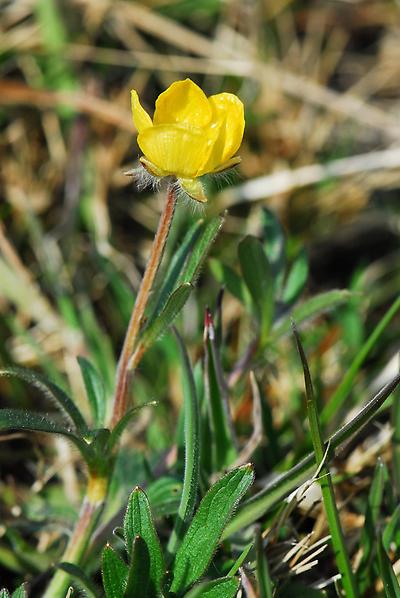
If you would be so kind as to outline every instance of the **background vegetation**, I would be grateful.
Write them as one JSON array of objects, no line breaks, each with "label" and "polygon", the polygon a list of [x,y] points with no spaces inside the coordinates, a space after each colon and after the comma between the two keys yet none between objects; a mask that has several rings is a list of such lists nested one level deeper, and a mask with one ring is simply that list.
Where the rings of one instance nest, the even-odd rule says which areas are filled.
[{"label": "background vegetation", "polygon": [[[252,461],[256,479],[244,502],[232,522],[206,576],[211,579],[240,572],[242,592],[248,596],[300,596],[305,587],[308,595],[336,595],[340,586],[318,485],[309,483],[295,498],[287,498],[304,480],[320,473],[310,461],[307,475],[295,473],[276,491],[274,480],[312,451],[301,362],[290,328],[290,316],[296,320],[308,358],[324,439],[338,432],[398,371],[400,150],[399,146],[400,8],[396,1],[325,2],[184,0],[139,2],[102,0],[1,1],[0,161],[0,364],[23,366],[42,373],[67,390],[89,418],[89,409],[77,356],[88,357],[103,379],[106,402],[112,397],[116,363],[165,194],[139,188],[124,173],[134,167],[138,153],[129,105],[129,90],[135,87],[150,110],[157,95],[173,81],[190,75],[208,95],[225,90],[237,93],[246,105],[246,127],[240,171],[230,177],[208,181],[209,202],[204,211],[183,200],[178,206],[154,300],[154,308],[173,257],[182,256],[182,281],[190,263],[196,284],[176,322],[193,367],[202,420],[200,495],[227,469]],[[63,437],[17,431],[10,426],[0,439],[0,582],[11,590],[28,580],[30,596],[41,596],[77,517],[86,475],[79,453]],[[184,468],[184,428],[182,405],[189,370],[174,332],[168,330],[148,350],[133,381],[135,405],[157,400],[157,406],[143,408],[124,434],[107,504],[83,568],[94,587],[84,590],[101,596],[100,553],[107,542],[122,550],[118,533],[129,496],[138,483],[146,489],[161,542],[166,547],[179,504]],[[394,393],[356,437],[352,428],[327,448],[342,448],[328,458],[347,548],[361,596],[397,595],[395,575],[400,572],[400,451],[400,395]],[[1,408],[23,408],[52,414],[55,408],[40,392],[13,378],[0,379]]]}]

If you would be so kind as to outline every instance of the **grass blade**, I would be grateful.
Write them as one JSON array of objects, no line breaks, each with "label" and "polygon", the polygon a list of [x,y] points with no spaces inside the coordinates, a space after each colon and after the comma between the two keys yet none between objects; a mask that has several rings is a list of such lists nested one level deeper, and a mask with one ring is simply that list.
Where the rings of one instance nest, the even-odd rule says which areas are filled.
[{"label": "grass blade", "polygon": [[379,322],[359,351],[347,371],[342,381],[325,406],[321,415],[321,422],[324,425],[336,414],[348,396],[357,374],[368,355],[394,316],[400,309],[400,296],[393,304]]},{"label": "grass blade", "polygon": [[363,551],[363,555],[357,573],[358,583],[361,591],[365,591],[369,586],[371,581],[371,570],[374,553],[379,516],[383,499],[385,480],[385,464],[379,459],[375,469],[374,475],[368,497],[363,530],[361,536],[360,544]]},{"label": "grass blade", "polygon": [[317,408],[317,404],[315,399],[311,377],[305,353],[298,333],[293,323],[293,330],[297,347],[302,364],[305,382],[306,396],[307,412],[314,449],[316,463],[320,471],[319,482],[322,494],[328,525],[330,532],[337,565],[341,576],[341,580],[345,593],[348,598],[357,598],[358,592],[346,548],[335,498],[332,481],[329,469],[325,464],[325,447],[321,433]]},{"label": "grass blade", "polygon": [[[305,481],[311,477],[316,468],[314,454],[312,453],[305,457],[297,464],[287,472],[281,474],[250,499],[245,502],[227,526],[223,534],[223,538],[254,522],[287,496]],[[400,374],[381,389],[353,419],[327,439],[332,452],[358,433],[374,416],[386,400],[400,383]]]},{"label": "grass blade", "polygon": [[259,594],[259,598],[272,598],[273,594],[273,586],[270,575],[268,563],[264,551],[263,542],[260,530],[258,528],[256,538],[256,570],[258,585]]},{"label": "grass blade", "polygon": [[388,598],[398,598],[400,595],[400,586],[397,578],[394,572],[392,564],[384,548],[381,538],[378,538],[378,560],[379,568],[384,587],[385,595]]}]

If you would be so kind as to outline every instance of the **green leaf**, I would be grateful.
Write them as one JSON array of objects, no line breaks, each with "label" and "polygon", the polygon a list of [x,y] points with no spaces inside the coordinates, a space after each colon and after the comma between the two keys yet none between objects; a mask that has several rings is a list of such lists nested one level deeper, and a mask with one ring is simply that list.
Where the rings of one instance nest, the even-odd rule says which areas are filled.
[{"label": "green leaf", "polygon": [[143,598],[154,598],[157,594],[150,584],[150,560],[148,548],[144,540],[138,535],[133,540],[127,585],[124,595],[125,598],[132,598],[136,596]]},{"label": "green leaf", "polygon": [[127,582],[128,572],[128,567],[116,553],[111,546],[107,545],[104,549],[102,555],[102,572],[103,584],[106,596],[106,598],[124,598],[124,594]]},{"label": "green leaf", "polygon": [[11,367],[9,368],[0,370],[0,377],[15,377],[31,385],[41,392],[41,394],[54,403],[61,407],[65,413],[76,427],[76,429],[84,433],[88,430],[87,425],[82,415],[74,403],[66,393],[58,386],[30,369],[17,367]]},{"label": "green leaf", "polygon": [[394,316],[400,309],[400,296],[393,304],[378,323],[355,357],[338,387],[324,407],[321,416],[321,421],[324,425],[331,419],[342,405],[348,396],[353,386],[354,380],[363,363]]},{"label": "green leaf", "polygon": [[0,598],[10,598],[10,595],[7,589],[5,588],[4,588],[0,590]]},{"label": "green leaf", "polygon": [[383,582],[385,594],[386,598],[398,598],[400,595],[400,586],[398,580],[396,576],[391,562],[384,548],[381,538],[378,538],[377,544],[378,550],[378,561],[380,573]]},{"label": "green leaf", "polygon": [[89,445],[83,440],[77,436],[69,429],[56,423],[43,414],[30,411],[15,409],[0,409],[0,431],[13,430],[26,430],[36,432],[42,432],[62,435],[67,437],[75,444],[87,462],[91,461],[93,455]]},{"label": "green leaf", "polygon": [[146,490],[147,496],[152,508],[153,513],[155,518],[178,513],[177,512],[179,507],[182,488],[182,483],[171,477],[162,477],[149,484]]},{"label": "green leaf", "polygon": [[270,264],[260,241],[256,238],[251,236],[246,236],[239,245],[238,254],[241,268],[244,279],[253,301],[258,319],[260,324],[260,345],[263,346],[267,339],[272,322],[274,306],[274,287],[272,273]]},{"label": "green leaf", "polygon": [[166,304],[161,313],[151,323],[144,331],[140,342],[146,348],[151,346],[171,325],[185,304],[193,288],[190,283],[184,283],[176,289],[168,299]]},{"label": "green leaf", "polygon": [[92,364],[84,357],[78,356],[77,360],[80,368],[86,391],[87,396],[91,409],[95,426],[98,427],[104,425],[106,406],[106,398],[104,384],[99,374]]},{"label": "green leaf", "polygon": [[264,241],[263,245],[275,278],[284,268],[286,260],[285,252],[286,238],[280,222],[275,213],[265,207],[263,207],[261,215],[261,221]]},{"label": "green leaf", "polygon": [[358,583],[361,589],[365,591],[369,585],[371,576],[371,566],[374,553],[375,544],[380,512],[383,498],[385,479],[385,466],[381,459],[378,459],[368,497],[364,524],[361,536],[360,542],[363,552],[362,558],[357,573]]},{"label": "green leaf", "polygon": [[[26,583],[24,583],[20,586],[12,593],[11,598],[28,598],[28,593],[26,589]],[[0,598],[1,598],[1,592],[0,594]]]},{"label": "green leaf", "polygon": [[292,310],[291,314],[286,316],[279,321],[274,326],[269,339],[271,344],[283,335],[288,333],[291,328],[291,320],[293,319],[297,325],[318,315],[323,312],[330,310],[343,303],[349,300],[353,293],[346,290],[333,290],[314,296]]},{"label": "green leaf", "polygon": [[157,301],[149,317],[149,321],[153,321],[163,308],[168,298],[173,291],[188,257],[204,226],[204,222],[201,218],[191,226],[187,232],[181,244],[174,253],[170,262],[161,287],[157,294]]},{"label": "green leaf", "polygon": [[[265,485],[263,489],[248,500],[244,502],[222,535],[224,539],[239,530],[253,523],[297,488],[316,471],[315,457],[312,452],[289,470],[281,474]],[[332,452],[355,436],[371,420],[400,382],[400,374],[387,384],[359,411],[355,417],[327,439]]]},{"label": "green leaf", "polygon": [[67,562],[61,562],[56,566],[60,569],[68,573],[70,577],[77,581],[76,585],[85,592],[85,595],[89,598],[96,598],[99,594],[99,590],[97,587],[80,567],[75,564]]},{"label": "green leaf", "polygon": [[184,478],[180,504],[174,526],[167,549],[169,554],[175,554],[177,548],[190,518],[194,511],[199,483],[200,459],[200,419],[199,406],[193,372],[189,356],[185,346],[179,334],[175,331],[180,352],[183,369],[183,389],[184,399],[183,412],[184,416],[185,460]]},{"label": "green leaf", "polygon": [[303,249],[295,260],[289,272],[282,294],[282,301],[286,304],[293,304],[298,298],[304,289],[308,276],[308,262],[306,253]]},{"label": "green leaf", "polygon": [[227,577],[205,582],[204,582],[196,586],[185,595],[185,598],[235,598],[239,589],[240,581],[239,579],[231,577]]},{"label": "green leaf", "polygon": [[198,580],[207,568],[215,551],[223,530],[237,504],[253,482],[253,470],[251,465],[247,464],[228,473],[215,483],[202,500],[178,550],[173,567],[173,581],[171,587],[171,591],[176,593],[183,592]]},{"label": "green leaf", "polygon": [[146,407],[156,406],[158,401],[151,401],[130,409],[117,423],[113,429],[110,435],[109,442],[109,450],[111,451],[114,447],[120,438],[122,434],[133,418],[137,416],[140,411]]},{"label": "green leaf", "polygon": [[382,535],[382,539],[383,545],[386,551],[389,551],[391,543],[395,541],[396,535],[400,530],[400,503],[396,508],[391,517],[389,521],[385,527]]},{"label": "green leaf", "polygon": [[251,299],[248,291],[241,277],[229,266],[222,263],[218,260],[214,258],[208,260],[211,271],[216,280],[223,286],[237,299],[244,305],[251,305]]},{"label": "green leaf", "polygon": [[259,598],[272,598],[273,594],[273,587],[270,575],[269,568],[265,553],[264,551],[263,542],[260,530],[258,528],[256,539],[256,573],[257,577],[259,594]]},{"label": "green leaf", "polygon": [[254,542],[249,542],[251,543],[248,543],[240,554],[235,561],[229,571],[227,575],[228,577],[232,577],[237,573],[239,569],[243,564],[247,557],[250,551],[253,547],[254,546]]},{"label": "green leaf", "polygon": [[208,254],[214,241],[224,222],[224,218],[219,216],[210,220],[203,229],[200,236],[196,242],[192,252],[188,259],[182,274],[180,281],[181,284],[186,283],[195,284],[196,281],[204,261]]},{"label": "green leaf", "polygon": [[233,428],[230,417],[229,406],[229,391],[225,381],[218,349],[215,338],[215,330],[213,320],[210,312],[206,309],[205,326],[205,394],[208,403],[211,427],[213,431],[213,443],[209,450],[212,451],[214,470],[219,471],[229,466],[237,458]]},{"label": "green leaf", "polygon": [[146,495],[141,488],[138,487],[133,490],[129,499],[127,509],[124,520],[124,534],[126,547],[129,558],[131,557],[133,544],[135,537],[139,535],[146,543],[150,559],[150,580],[156,592],[160,592],[163,579],[165,572],[165,566],[160,544],[154,525],[149,503]]}]

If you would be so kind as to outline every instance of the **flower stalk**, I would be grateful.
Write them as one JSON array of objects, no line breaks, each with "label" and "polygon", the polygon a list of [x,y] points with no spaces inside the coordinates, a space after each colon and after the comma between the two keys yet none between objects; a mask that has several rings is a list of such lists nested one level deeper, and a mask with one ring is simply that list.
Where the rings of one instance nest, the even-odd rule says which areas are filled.
[{"label": "flower stalk", "polygon": [[135,359],[132,363],[131,358],[134,353],[153,283],[161,262],[166,242],[175,210],[177,195],[175,186],[171,183],[168,188],[167,199],[165,205],[154,240],[150,256],[137,296],[128,327],[117,369],[116,388],[110,426],[111,430],[127,411],[129,387],[129,379],[131,371],[137,366],[140,359]]}]

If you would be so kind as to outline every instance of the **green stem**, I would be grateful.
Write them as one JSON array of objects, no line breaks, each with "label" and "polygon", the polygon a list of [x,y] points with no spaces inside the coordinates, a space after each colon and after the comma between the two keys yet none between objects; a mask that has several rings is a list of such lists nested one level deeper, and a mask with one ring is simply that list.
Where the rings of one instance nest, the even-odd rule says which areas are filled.
[{"label": "green stem", "polygon": [[161,262],[166,242],[172,221],[175,209],[177,197],[175,185],[171,184],[168,189],[167,198],[154,240],[150,256],[136,299],[129,323],[117,369],[116,389],[110,426],[111,430],[125,413],[127,409],[129,385],[129,376],[132,368],[130,362],[131,357],[136,347],[137,341],[144,315],[154,280]]},{"label": "green stem", "polygon": [[[108,483],[106,479],[90,476],[88,482],[87,491],[83,501],[78,521],[60,562],[67,562],[75,565],[79,565],[83,558],[96,525],[103,509],[107,492]],[[42,598],[65,598],[71,579],[69,574],[62,570],[58,569],[49,584]]]},{"label": "green stem", "polygon": [[326,460],[324,443],[322,438],[317,409],[310,372],[307,361],[298,332],[293,325],[293,330],[298,351],[302,362],[306,389],[306,400],[307,412],[313,444],[316,463],[320,471],[318,479],[321,489],[329,530],[338,568],[341,575],[341,581],[347,598],[358,598],[358,591],[345,544],[344,536],[341,526],[333,488],[333,485],[329,468],[325,464]]}]

